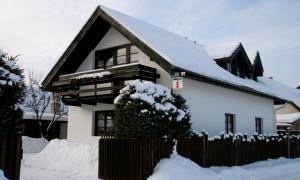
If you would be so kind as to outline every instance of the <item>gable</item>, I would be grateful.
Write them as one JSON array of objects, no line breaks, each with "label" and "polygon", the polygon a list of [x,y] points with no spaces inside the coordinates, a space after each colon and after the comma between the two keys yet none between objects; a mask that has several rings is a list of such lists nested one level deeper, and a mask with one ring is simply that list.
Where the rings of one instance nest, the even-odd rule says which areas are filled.
[{"label": "gable", "polygon": [[260,52],[257,52],[254,60],[253,66],[253,70],[254,76],[255,78],[259,76],[263,76],[264,69],[263,68],[263,67],[259,53]]},{"label": "gable", "polygon": [[100,41],[98,43],[95,48],[91,50],[89,54],[84,60],[81,64],[76,71],[76,72],[80,72],[94,69],[95,67],[95,51],[99,50],[106,49],[123,45],[131,43],[130,41],[114,28],[112,27],[110,27],[110,28]]}]

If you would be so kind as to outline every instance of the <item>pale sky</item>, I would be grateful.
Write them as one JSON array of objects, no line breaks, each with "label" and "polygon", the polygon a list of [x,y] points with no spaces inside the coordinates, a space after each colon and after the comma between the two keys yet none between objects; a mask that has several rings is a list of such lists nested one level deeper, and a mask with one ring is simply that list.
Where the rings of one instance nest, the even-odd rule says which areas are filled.
[{"label": "pale sky", "polygon": [[201,0],[113,0],[0,0],[0,47],[12,55],[20,54],[19,59],[19,64],[25,71],[32,70],[46,75],[62,54],[95,9],[97,5],[103,5],[120,11],[188,38],[203,45],[236,41],[242,42],[247,52],[252,54],[259,49],[265,71],[265,76],[271,76],[278,80],[293,87],[300,86],[300,1],[290,0]]}]

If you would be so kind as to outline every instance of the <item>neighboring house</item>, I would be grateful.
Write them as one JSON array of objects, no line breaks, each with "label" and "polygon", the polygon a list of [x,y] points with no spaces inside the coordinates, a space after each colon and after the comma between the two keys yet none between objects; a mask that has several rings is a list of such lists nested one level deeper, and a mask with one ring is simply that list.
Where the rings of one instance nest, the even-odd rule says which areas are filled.
[{"label": "neighboring house", "polygon": [[[29,108],[24,106],[22,107],[23,111],[23,122],[22,120],[23,128],[23,135],[35,138],[39,138],[40,136],[40,128],[39,123],[36,117],[36,114]],[[68,116],[67,115],[63,115],[59,117],[60,116],[56,115],[56,119],[57,119],[50,131],[49,131],[47,139],[53,139],[57,138],[62,139],[66,139],[67,137]],[[46,134],[47,127],[48,127],[50,123],[53,119],[54,115],[53,106],[56,104],[52,101],[51,101],[43,114],[41,120],[41,126],[43,134]]]},{"label": "neighboring house", "polygon": [[68,140],[80,142],[97,142],[100,136],[108,133],[112,126],[112,116],[114,108],[113,101],[120,91],[129,81],[137,79],[151,81],[172,88],[172,76],[185,73],[181,93],[186,99],[191,109],[192,119],[192,128],[197,131],[205,130],[211,135],[217,134],[221,132],[234,133],[238,132],[252,134],[256,132],[261,133],[276,133],[274,104],[281,104],[290,101],[290,97],[268,86],[272,80],[260,76],[264,72],[255,72],[241,43],[226,56],[213,57],[206,52],[207,48],[175,34],[116,11],[101,6],[97,8],[90,18],[42,83],[44,89],[55,92],[62,97],[64,103],[69,105],[68,132]]},{"label": "neighboring house", "polygon": [[[276,121],[278,131],[279,130],[285,130],[289,127],[291,130],[295,130],[300,131],[300,106],[294,103],[285,103],[287,104],[277,105],[275,106],[277,123]],[[300,93],[299,87],[296,87],[298,88],[294,91],[299,91]]]}]

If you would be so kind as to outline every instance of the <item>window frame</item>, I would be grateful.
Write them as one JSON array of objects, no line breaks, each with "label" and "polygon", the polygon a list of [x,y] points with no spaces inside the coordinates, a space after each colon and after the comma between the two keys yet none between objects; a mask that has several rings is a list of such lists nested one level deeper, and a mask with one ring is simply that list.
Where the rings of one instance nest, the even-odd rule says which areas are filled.
[{"label": "window frame", "polygon": [[[110,115],[112,117],[111,121],[113,118],[113,112],[115,111],[111,110],[107,110],[103,111],[95,111],[94,114],[94,131],[93,135],[95,136],[110,135],[111,133],[111,131],[108,131],[107,122],[108,118],[106,118]],[[98,118],[99,120],[98,115],[99,117],[98,113],[103,113],[104,119],[104,126],[102,127],[98,127]],[[102,133],[97,133],[97,131],[99,128],[103,128],[104,130],[104,132]]]},{"label": "window frame", "polygon": [[[106,68],[114,66],[127,64],[139,62],[137,61],[132,62],[130,56],[131,58],[131,48],[137,45],[135,45],[131,43],[129,44],[127,44],[114,47],[98,50],[95,51],[95,55],[94,62],[95,63],[94,67],[95,69],[99,69],[101,68],[106,69]],[[110,50],[113,51],[113,56],[112,54],[113,61],[113,65],[107,66],[106,67],[107,60],[104,60],[104,62],[103,67],[98,67],[98,61],[100,61],[100,57],[101,52],[108,51]],[[120,57],[117,54],[118,50],[124,48],[125,48],[125,56],[126,62],[124,63],[118,64],[117,58]],[[134,53],[134,54],[138,54],[139,52],[138,53]],[[137,48],[140,50],[138,47]]]},{"label": "window frame", "polygon": [[259,117],[255,117],[255,132],[259,134],[262,134],[263,132],[263,118]]},{"label": "window frame", "polygon": [[[226,134],[233,133],[233,134],[235,133],[236,121],[236,115],[231,113],[225,113],[225,132]],[[230,127],[229,129],[229,125],[230,123]]]}]

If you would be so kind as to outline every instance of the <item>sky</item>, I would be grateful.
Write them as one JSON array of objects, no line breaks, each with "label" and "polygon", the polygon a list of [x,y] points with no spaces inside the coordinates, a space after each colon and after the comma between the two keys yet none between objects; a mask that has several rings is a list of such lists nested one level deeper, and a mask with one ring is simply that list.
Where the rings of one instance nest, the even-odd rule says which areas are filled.
[{"label": "sky", "polygon": [[250,56],[259,50],[266,75],[293,87],[300,85],[300,1],[290,0],[178,0],[100,0],[0,0],[0,48],[12,55],[19,55],[19,65],[25,69],[25,75],[30,71],[41,73],[46,76],[56,62],[77,34],[98,5],[102,5],[122,12],[181,35],[204,45],[241,41]]}]

